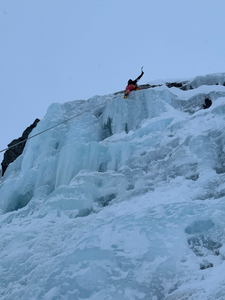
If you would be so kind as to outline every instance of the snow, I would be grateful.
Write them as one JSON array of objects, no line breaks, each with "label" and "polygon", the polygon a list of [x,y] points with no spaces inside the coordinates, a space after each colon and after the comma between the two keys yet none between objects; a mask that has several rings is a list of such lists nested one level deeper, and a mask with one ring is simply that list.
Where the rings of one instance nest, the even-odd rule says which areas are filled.
[{"label": "snow", "polygon": [[[1,229],[0,260],[0,299],[59,299],[150,300],[177,300],[186,299],[201,300],[224,299],[225,289],[225,205],[225,156],[224,152],[225,86],[225,73],[197,77],[188,81],[187,85],[194,89],[184,90],[162,86],[134,92],[125,100],[121,94],[116,95],[96,96],[88,100],[52,104],[43,119],[31,133],[35,134],[69,119],[70,120],[28,141],[22,155],[8,167],[0,186],[0,225]],[[212,99],[212,106],[207,109],[201,109],[206,96]]]}]

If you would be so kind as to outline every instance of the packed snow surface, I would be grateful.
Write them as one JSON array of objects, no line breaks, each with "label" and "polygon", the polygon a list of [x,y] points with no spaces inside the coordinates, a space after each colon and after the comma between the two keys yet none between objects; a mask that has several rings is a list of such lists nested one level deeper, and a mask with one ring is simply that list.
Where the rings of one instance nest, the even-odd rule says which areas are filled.
[{"label": "packed snow surface", "polygon": [[[70,120],[28,141],[22,155],[8,167],[0,186],[0,241],[0,300],[26,300],[153,300],[202,300],[225,299],[225,105],[225,73],[197,77],[186,82],[184,89],[173,87],[169,88],[166,84],[156,87],[131,93],[127,99],[123,99],[123,94],[96,96],[86,101],[81,100],[62,104],[55,103],[50,106],[45,117],[32,132],[31,136],[66,120]],[[206,96],[212,100],[212,106],[207,109],[202,108]]]}]

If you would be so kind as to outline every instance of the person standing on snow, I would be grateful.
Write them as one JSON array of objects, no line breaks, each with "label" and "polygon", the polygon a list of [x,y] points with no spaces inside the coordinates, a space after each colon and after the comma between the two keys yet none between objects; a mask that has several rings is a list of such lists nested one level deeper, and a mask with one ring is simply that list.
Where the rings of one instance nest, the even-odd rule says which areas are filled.
[{"label": "person standing on snow", "polygon": [[135,90],[139,90],[142,89],[138,87],[137,82],[140,80],[144,73],[143,70],[143,66],[141,69],[141,73],[142,72],[140,76],[139,76],[134,80],[130,79],[128,80],[128,84],[126,88],[125,95],[124,93],[124,98],[128,98],[127,97],[131,91]]}]

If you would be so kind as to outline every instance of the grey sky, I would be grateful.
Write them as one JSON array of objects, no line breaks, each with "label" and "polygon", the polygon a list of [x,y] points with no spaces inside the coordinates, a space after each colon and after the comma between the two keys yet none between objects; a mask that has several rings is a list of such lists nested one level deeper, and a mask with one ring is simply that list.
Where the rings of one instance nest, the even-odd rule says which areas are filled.
[{"label": "grey sky", "polygon": [[63,102],[81,99],[87,99],[95,95],[104,95],[124,89],[129,78],[135,79],[140,73],[140,67],[144,66],[145,75],[139,83],[143,83],[158,79],[190,78],[195,76],[225,71],[225,36],[224,32],[225,24],[224,14],[225,6],[225,0],[153,0],[143,0],[139,1],[129,0],[85,0],[81,1],[71,0],[0,0],[0,99],[1,103],[0,116],[1,135],[0,140],[0,148],[4,149],[11,140],[20,136],[25,128],[31,124],[37,118],[43,118],[49,105],[54,102]]}]

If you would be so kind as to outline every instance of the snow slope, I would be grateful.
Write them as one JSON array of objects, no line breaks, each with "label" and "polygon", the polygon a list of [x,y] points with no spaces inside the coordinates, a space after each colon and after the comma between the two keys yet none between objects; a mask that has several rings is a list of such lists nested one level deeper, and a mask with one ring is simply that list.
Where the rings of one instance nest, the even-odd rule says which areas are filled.
[{"label": "snow slope", "polygon": [[[225,138],[225,73],[197,77],[184,83],[185,88],[168,88],[167,84],[131,93],[130,97],[124,100],[122,94],[94,97],[86,101],[77,101],[61,104],[55,103],[50,106],[45,117],[30,134],[34,135],[65,120],[70,120],[28,141],[22,155],[8,167],[0,186],[0,230],[1,234],[0,253],[0,299],[33,299],[70,300],[74,299],[109,300],[144,300],[225,299]],[[204,110],[202,105],[206,96],[212,98],[212,106]]]}]

